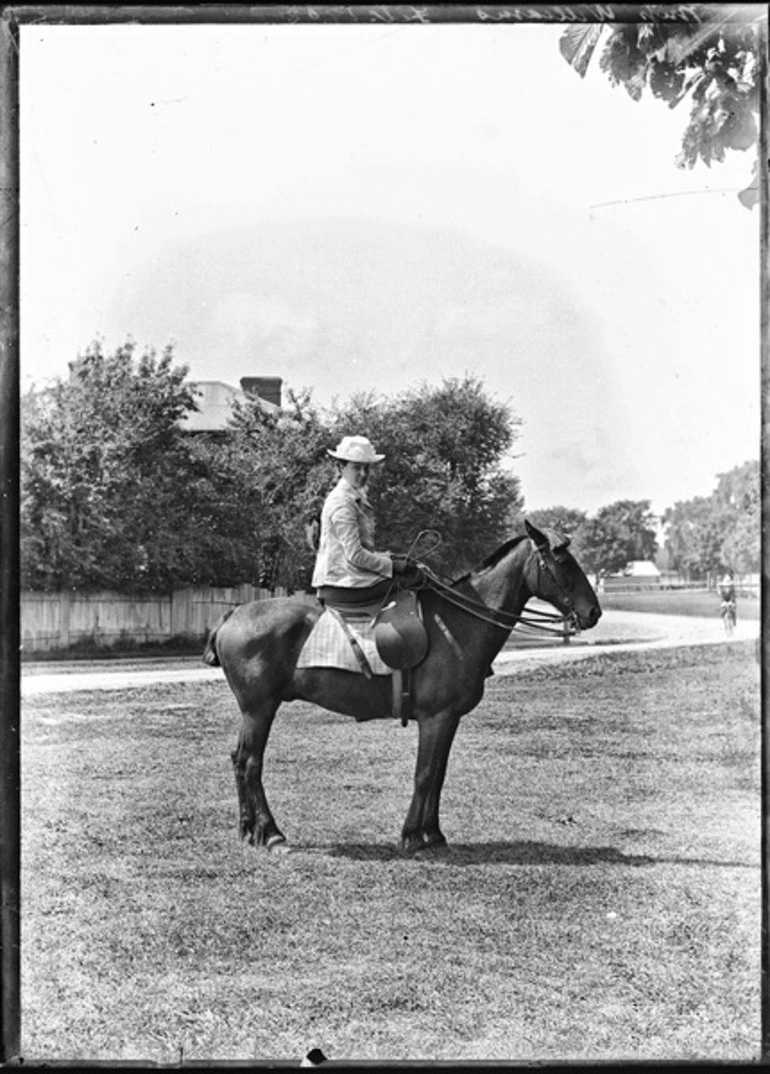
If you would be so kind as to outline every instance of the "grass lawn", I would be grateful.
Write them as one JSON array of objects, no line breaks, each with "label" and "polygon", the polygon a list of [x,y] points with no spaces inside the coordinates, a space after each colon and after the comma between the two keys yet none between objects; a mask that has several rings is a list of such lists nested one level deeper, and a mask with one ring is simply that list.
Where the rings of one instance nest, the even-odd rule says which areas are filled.
[{"label": "grass lawn", "polygon": [[417,728],[380,721],[365,726],[305,704],[288,705],[277,720],[267,755],[265,785],[279,824],[297,849],[283,856],[243,847],[237,840],[235,790],[229,756],[239,727],[235,702],[224,683],[162,685],[116,693],[88,692],[34,697],[24,703],[22,868],[23,1052],[25,1060],[244,1060],[297,1062],[313,1046],[338,1060],[756,1060],[760,1041],[760,874],[759,671],[752,642],[606,656],[489,681],[485,700],[461,725],[449,765],[442,815],[450,852],[427,860],[402,859],[395,847],[411,794]]}]

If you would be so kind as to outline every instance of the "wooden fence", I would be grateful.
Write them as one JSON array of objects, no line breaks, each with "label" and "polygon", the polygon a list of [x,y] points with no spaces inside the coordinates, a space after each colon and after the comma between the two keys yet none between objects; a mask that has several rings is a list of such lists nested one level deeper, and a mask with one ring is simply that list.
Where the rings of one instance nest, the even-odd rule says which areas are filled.
[{"label": "wooden fence", "polygon": [[162,643],[174,638],[202,638],[226,608],[249,601],[288,593],[285,589],[267,590],[248,585],[226,588],[202,587],[181,589],[165,595],[132,596],[106,591],[86,594],[73,591],[53,593],[27,591],[21,594],[20,613],[22,653],[69,649],[80,643],[102,647],[136,643]]},{"label": "wooden fence", "polygon": [[[26,591],[21,594],[20,623],[23,654],[67,649],[80,646],[105,648],[143,643],[158,644],[181,638],[202,639],[225,609],[246,602],[287,594],[287,590],[279,588],[273,591],[248,585],[235,587],[201,587],[180,589],[161,596],[133,596],[107,591],[86,594],[73,591],[54,593]],[[758,575],[735,580],[740,593],[749,596],[759,596]],[[617,585],[602,585],[599,592],[637,591],[651,586],[626,586],[627,579],[617,578]],[[706,589],[704,583],[684,588]]]},{"label": "wooden fence", "polygon": [[[719,575],[713,575],[704,580],[688,581],[671,572],[658,577],[612,575],[602,578],[597,587],[598,592],[628,593],[650,591],[715,591],[718,587]],[[758,574],[736,575],[733,578],[736,589],[741,595],[754,596],[759,595],[760,583]]]}]

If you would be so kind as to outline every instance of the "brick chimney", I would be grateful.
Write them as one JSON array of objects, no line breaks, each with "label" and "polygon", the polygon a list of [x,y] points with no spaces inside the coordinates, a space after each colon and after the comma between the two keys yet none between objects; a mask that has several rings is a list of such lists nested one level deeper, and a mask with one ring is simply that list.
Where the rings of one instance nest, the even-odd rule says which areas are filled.
[{"label": "brick chimney", "polygon": [[282,377],[241,377],[240,384],[242,391],[247,394],[255,394],[267,402],[279,407],[281,406],[281,397]]}]

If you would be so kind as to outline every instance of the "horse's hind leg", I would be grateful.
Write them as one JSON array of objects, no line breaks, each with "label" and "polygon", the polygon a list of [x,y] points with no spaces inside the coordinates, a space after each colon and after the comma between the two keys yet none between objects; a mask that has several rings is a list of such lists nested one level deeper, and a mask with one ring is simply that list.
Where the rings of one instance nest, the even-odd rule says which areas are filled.
[{"label": "horse's hind leg", "polygon": [[276,824],[269,807],[262,783],[264,753],[277,705],[250,712],[242,712],[242,722],[237,747],[232,753],[239,806],[239,825],[241,839],[248,838],[250,845],[264,845],[269,849],[286,841]]}]

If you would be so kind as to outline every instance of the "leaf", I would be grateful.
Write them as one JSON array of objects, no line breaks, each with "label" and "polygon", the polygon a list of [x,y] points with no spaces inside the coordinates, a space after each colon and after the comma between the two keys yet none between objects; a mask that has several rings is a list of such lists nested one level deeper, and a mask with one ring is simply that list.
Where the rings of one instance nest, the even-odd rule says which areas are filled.
[{"label": "leaf", "polygon": [[713,136],[718,135],[732,115],[731,111],[723,105],[719,104],[714,110],[712,118],[712,124]]},{"label": "leaf", "polygon": [[586,26],[573,25],[567,28],[562,35],[559,42],[560,51],[569,64],[576,70],[581,77],[585,76],[591,59],[602,32],[603,28],[602,24],[597,23]]},{"label": "leaf", "polygon": [[626,82],[626,89],[629,95],[635,101],[640,101],[646,81],[647,75],[647,68],[641,68],[631,75]]},{"label": "leaf", "polygon": [[685,78],[678,95],[670,102],[670,108],[681,102],[687,96],[692,93],[693,97],[701,93],[707,81],[705,74],[701,70],[697,70]]},{"label": "leaf", "polygon": [[750,210],[759,204],[758,164],[755,159],[752,171],[753,175],[752,182],[745,188],[739,192],[738,197],[741,204],[746,208]]},{"label": "leaf", "polygon": [[648,83],[653,94],[656,98],[664,100],[672,107],[681,100],[683,93],[684,75],[669,64],[651,60],[649,67]]},{"label": "leaf", "polygon": [[678,66],[711,41],[715,43],[726,22],[717,16],[714,21],[705,23],[702,27],[692,32],[688,30],[671,38],[668,44],[668,58]]},{"label": "leaf", "polygon": [[750,149],[756,142],[758,135],[758,130],[756,120],[750,111],[739,112],[731,111],[721,127],[721,140],[726,148],[742,151]]}]

